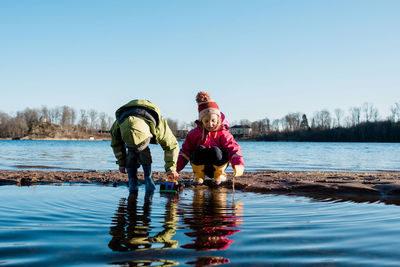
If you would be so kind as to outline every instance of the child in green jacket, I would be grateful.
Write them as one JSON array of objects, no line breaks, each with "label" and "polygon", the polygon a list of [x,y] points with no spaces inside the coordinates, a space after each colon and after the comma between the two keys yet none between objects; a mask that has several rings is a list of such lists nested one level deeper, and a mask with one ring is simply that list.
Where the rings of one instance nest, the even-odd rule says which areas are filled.
[{"label": "child in green jacket", "polygon": [[176,164],[179,151],[179,146],[177,141],[166,121],[160,114],[159,108],[153,103],[147,100],[133,100],[121,107],[116,112],[116,119],[111,128],[111,145],[121,173],[128,173],[130,191],[138,191],[138,184],[137,169],[142,165],[144,173],[146,192],[151,192],[155,190],[155,186],[151,171],[151,166],[152,160],[149,143],[156,144],[160,144],[164,152],[165,170],[168,176],[172,176],[175,180],[179,177],[176,171]]}]

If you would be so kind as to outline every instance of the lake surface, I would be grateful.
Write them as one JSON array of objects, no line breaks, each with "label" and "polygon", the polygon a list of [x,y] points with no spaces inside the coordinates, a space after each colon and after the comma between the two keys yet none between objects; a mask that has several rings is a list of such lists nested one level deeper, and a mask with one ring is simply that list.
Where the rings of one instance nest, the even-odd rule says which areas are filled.
[{"label": "lake surface", "polygon": [[[324,143],[302,142],[239,142],[242,149],[247,171],[256,171],[265,169],[284,170],[297,170],[346,171],[367,171],[390,170],[400,170],[400,143]],[[36,170],[97,170],[104,171],[117,169],[109,141],[47,141],[13,140],[0,140],[0,169],[11,170],[29,169]],[[163,171],[163,151],[159,145],[150,145],[153,157],[153,170]],[[184,171],[191,171],[189,163]]]},{"label": "lake surface", "polygon": [[371,266],[398,266],[400,262],[400,206],[377,203],[356,203],[347,201],[319,200],[304,197],[247,193],[237,193],[233,196],[231,192],[223,188],[214,190],[197,188],[193,190],[185,189],[180,195],[161,195],[157,192],[147,196],[141,187],[137,195],[128,195],[126,187],[111,187],[91,185],[77,185],[47,186],[43,185],[27,187],[0,186],[0,266],[142,266],[146,265],[159,266],[201,266],[207,263],[221,264],[226,263],[232,266],[257,265],[335,266],[340,265]]}]

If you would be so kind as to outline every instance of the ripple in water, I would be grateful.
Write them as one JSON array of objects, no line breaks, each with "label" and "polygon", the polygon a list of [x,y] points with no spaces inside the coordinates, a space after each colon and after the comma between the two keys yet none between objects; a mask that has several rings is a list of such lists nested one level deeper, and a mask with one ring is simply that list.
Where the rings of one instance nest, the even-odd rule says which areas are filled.
[{"label": "ripple in water", "polygon": [[30,187],[0,186],[0,264],[7,266],[101,266],[110,264],[118,266],[165,265],[193,265],[197,266],[228,263],[239,266],[272,264],[297,265],[397,265],[400,260],[398,255],[400,231],[400,206],[377,203],[357,203],[349,201],[320,200],[297,196],[267,195],[248,193],[237,193],[233,196],[229,190],[198,187],[193,190],[187,189],[178,195],[145,194],[142,187],[137,194],[128,195],[126,187],[111,187],[91,185],[35,186]]}]

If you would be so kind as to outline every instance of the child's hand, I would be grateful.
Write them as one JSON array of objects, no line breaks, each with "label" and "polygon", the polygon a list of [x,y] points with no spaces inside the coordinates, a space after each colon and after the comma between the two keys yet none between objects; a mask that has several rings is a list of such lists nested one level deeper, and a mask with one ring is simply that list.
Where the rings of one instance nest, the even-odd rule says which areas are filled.
[{"label": "child's hand", "polygon": [[233,176],[236,177],[242,176],[244,172],[244,166],[242,165],[235,165],[234,168]]},{"label": "child's hand", "polygon": [[179,174],[175,171],[168,171],[167,173],[167,177],[170,179],[177,180],[179,176]]},{"label": "child's hand", "polygon": [[126,173],[126,168],[123,166],[119,166],[119,172],[124,173]]}]

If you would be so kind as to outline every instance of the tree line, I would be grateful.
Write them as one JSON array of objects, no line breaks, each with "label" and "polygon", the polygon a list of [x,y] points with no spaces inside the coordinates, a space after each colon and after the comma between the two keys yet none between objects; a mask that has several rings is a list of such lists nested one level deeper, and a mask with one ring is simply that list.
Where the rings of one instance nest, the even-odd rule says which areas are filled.
[{"label": "tree line", "polygon": [[[282,118],[271,120],[267,118],[252,122],[246,119],[231,123],[231,126],[235,125],[250,126],[252,132],[246,136],[238,136],[238,139],[243,138],[257,140],[276,141],[375,141],[400,142],[400,103],[396,103],[390,107],[390,116],[382,119],[373,104],[365,102],[362,106],[350,108],[347,113],[341,109],[335,109],[333,113],[325,109],[316,112],[310,117],[301,112],[289,113]],[[81,109],[78,113],[74,108],[66,106],[51,108],[43,106],[38,109],[30,108],[17,112],[15,117],[0,111],[0,138],[19,138],[28,136],[35,138],[49,137],[54,138],[60,137],[67,138],[86,138],[90,135],[102,135],[109,136],[109,131],[115,119],[103,112],[98,112],[92,109],[88,110]],[[192,123],[180,123],[176,120],[166,118],[167,122],[174,134],[180,139],[185,138],[186,133],[196,125]]]},{"label": "tree line", "polygon": [[400,142],[400,103],[396,103],[390,107],[390,115],[386,118],[381,118],[378,110],[372,103],[364,103],[362,106],[350,108],[347,113],[341,109],[335,109],[333,113],[325,109],[314,113],[311,117],[299,112],[286,114],[282,119],[276,119],[272,121],[267,118],[257,121],[251,122],[247,120],[242,120],[235,124],[251,126],[252,132],[244,138],[251,139],[269,141],[311,141],[354,142]]},{"label": "tree line", "polygon": [[112,117],[103,112],[100,113],[92,109],[88,110],[81,109],[78,113],[75,109],[68,106],[49,108],[46,105],[41,108],[27,108],[22,111],[18,111],[15,117],[0,111],[0,138],[19,138],[28,136],[33,137],[42,137],[85,138],[90,135],[95,135],[104,132],[108,132],[114,120]]},{"label": "tree line", "polygon": [[[0,111],[0,138],[13,138],[17,139],[24,138],[69,138],[86,139],[91,136],[105,138],[109,137],[109,130],[114,122],[115,118],[104,113],[92,109],[88,110],[82,109],[78,112],[74,109],[65,105],[60,107],[49,108],[45,105],[40,108],[27,108],[21,111],[16,112],[14,116],[8,114]],[[194,126],[194,123],[180,123],[176,120],[166,118],[167,122],[174,134],[180,139],[184,139],[188,129]]]}]

